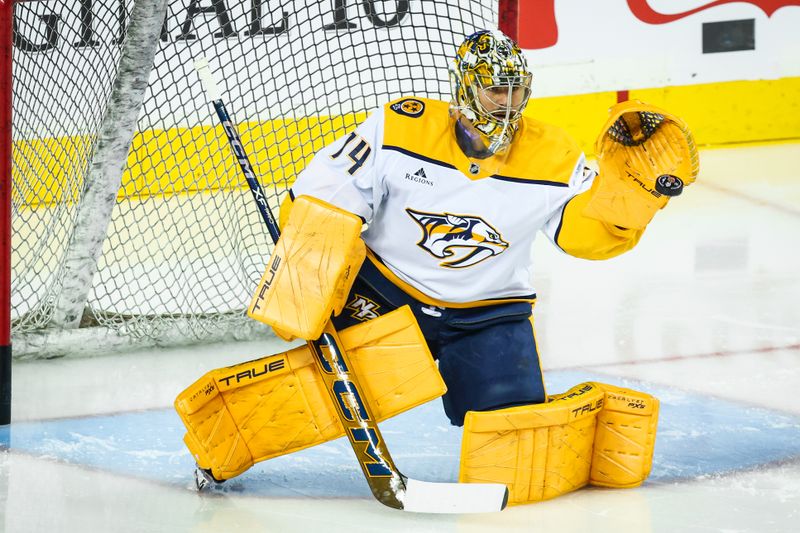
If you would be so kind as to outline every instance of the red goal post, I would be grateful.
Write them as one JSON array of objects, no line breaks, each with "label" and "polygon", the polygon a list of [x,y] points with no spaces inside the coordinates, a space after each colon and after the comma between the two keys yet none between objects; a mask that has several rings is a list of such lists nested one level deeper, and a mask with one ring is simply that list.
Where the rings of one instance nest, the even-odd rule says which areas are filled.
[{"label": "red goal post", "polygon": [[12,160],[11,146],[12,140],[12,29],[13,5],[12,0],[0,0],[0,425],[6,425],[10,422],[11,412],[11,279],[12,215],[11,192]]}]

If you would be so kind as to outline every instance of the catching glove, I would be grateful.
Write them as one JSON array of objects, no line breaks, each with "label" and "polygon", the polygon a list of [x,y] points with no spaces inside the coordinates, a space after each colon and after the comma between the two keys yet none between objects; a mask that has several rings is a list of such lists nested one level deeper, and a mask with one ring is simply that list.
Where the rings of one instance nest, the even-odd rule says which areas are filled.
[{"label": "catching glove", "polygon": [[643,229],[650,221],[656,212],[667,204],[670,197],[680,195],[684,186],[694,182],[699,171],[699,157],[691,132],[681,119],[656,107],[634,100],[618,104],[610,109],[610,115],[595,144],[595,150],[599,166],[599,174],[594,183],[590,200],[583,211],[583,215],[621,228],[632,229]]}]

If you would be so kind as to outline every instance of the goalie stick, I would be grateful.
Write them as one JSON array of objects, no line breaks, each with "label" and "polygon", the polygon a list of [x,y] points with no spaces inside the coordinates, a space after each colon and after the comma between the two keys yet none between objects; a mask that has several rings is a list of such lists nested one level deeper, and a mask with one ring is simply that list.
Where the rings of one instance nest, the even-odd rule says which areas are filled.
[{"label": "goalie stick", "polygon": [[[350,373],[346,354],[341,350],[337,333],[329,320],[319,340],[307,341],[331,398],[336,407],[340,420],[374,497],[385,506],[413,512],[442,513],[474,513],[502,511],[508,502],[508,490],[505,485],[490,483],[430,483],[409,478],[397,470],[368,403],[364,402],[356,376]],[[267,202],[266,197],[250,163],[236,128],[225,107],[218,85],[214,79],[206,59],[202,58],[194,63],[205,92],[211,101],[269,232],[274,244],[278,241],[280,230]]]}]

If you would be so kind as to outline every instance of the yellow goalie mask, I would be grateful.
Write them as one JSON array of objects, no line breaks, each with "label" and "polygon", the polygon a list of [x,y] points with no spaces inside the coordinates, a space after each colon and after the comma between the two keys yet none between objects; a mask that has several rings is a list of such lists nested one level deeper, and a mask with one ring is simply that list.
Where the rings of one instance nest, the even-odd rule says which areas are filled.
[{"label": "yellow goalie mask", "polygon": [[480,134],[488,151],[493,154],[503,153],[508,149],[518,128],[519,121],[530,96],[532,76],[527,67],[526,60],[517,44],[498,30],[492,31],[483,30],[468,36],[458,49],[454,62],[450,70],[453,95],[452,107],[468,119]]}]

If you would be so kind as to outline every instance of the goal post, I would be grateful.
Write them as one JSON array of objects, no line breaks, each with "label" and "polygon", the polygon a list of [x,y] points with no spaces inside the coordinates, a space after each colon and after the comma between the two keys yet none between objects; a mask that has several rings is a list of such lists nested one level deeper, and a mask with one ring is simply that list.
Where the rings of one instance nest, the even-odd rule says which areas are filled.
[{"label": "goal post", "polygon": [[12,134],[12,98],[11,94],[12,74],[12,48],[13,44],[12,31],[13,3],[9,0],[2,0],[0,4],[0,425],[10,424],[11,412],[11,288],[12,208],[11,204],[12,178],[12,156],[11,152]]},{"label": "goal post", "polygon": [[[320,147],[353,129],[372,109],[404,94],[450,100],[447,65],[464,36],[478,29],[498,26],[498,0],[165,0],[111,0],[16,0],[0,0],[13,51],[13,74],[0,80],[0,101],[12,104],[13,122],[1,144],[3,181],[10,184],[10,256],[3,262],[11,269],[8,305],[16,358],[101,353],[123,346],[156,345],[250,338],[268,334],[267,328],[246,318],[246,307],[272,246],[202,90],[192,64],[200,56],[208,57],[222,84],[256,172],[264,183],[270,206],[274,210],[298,173]],[[150,22],[139,25],[137,12]]]}]

